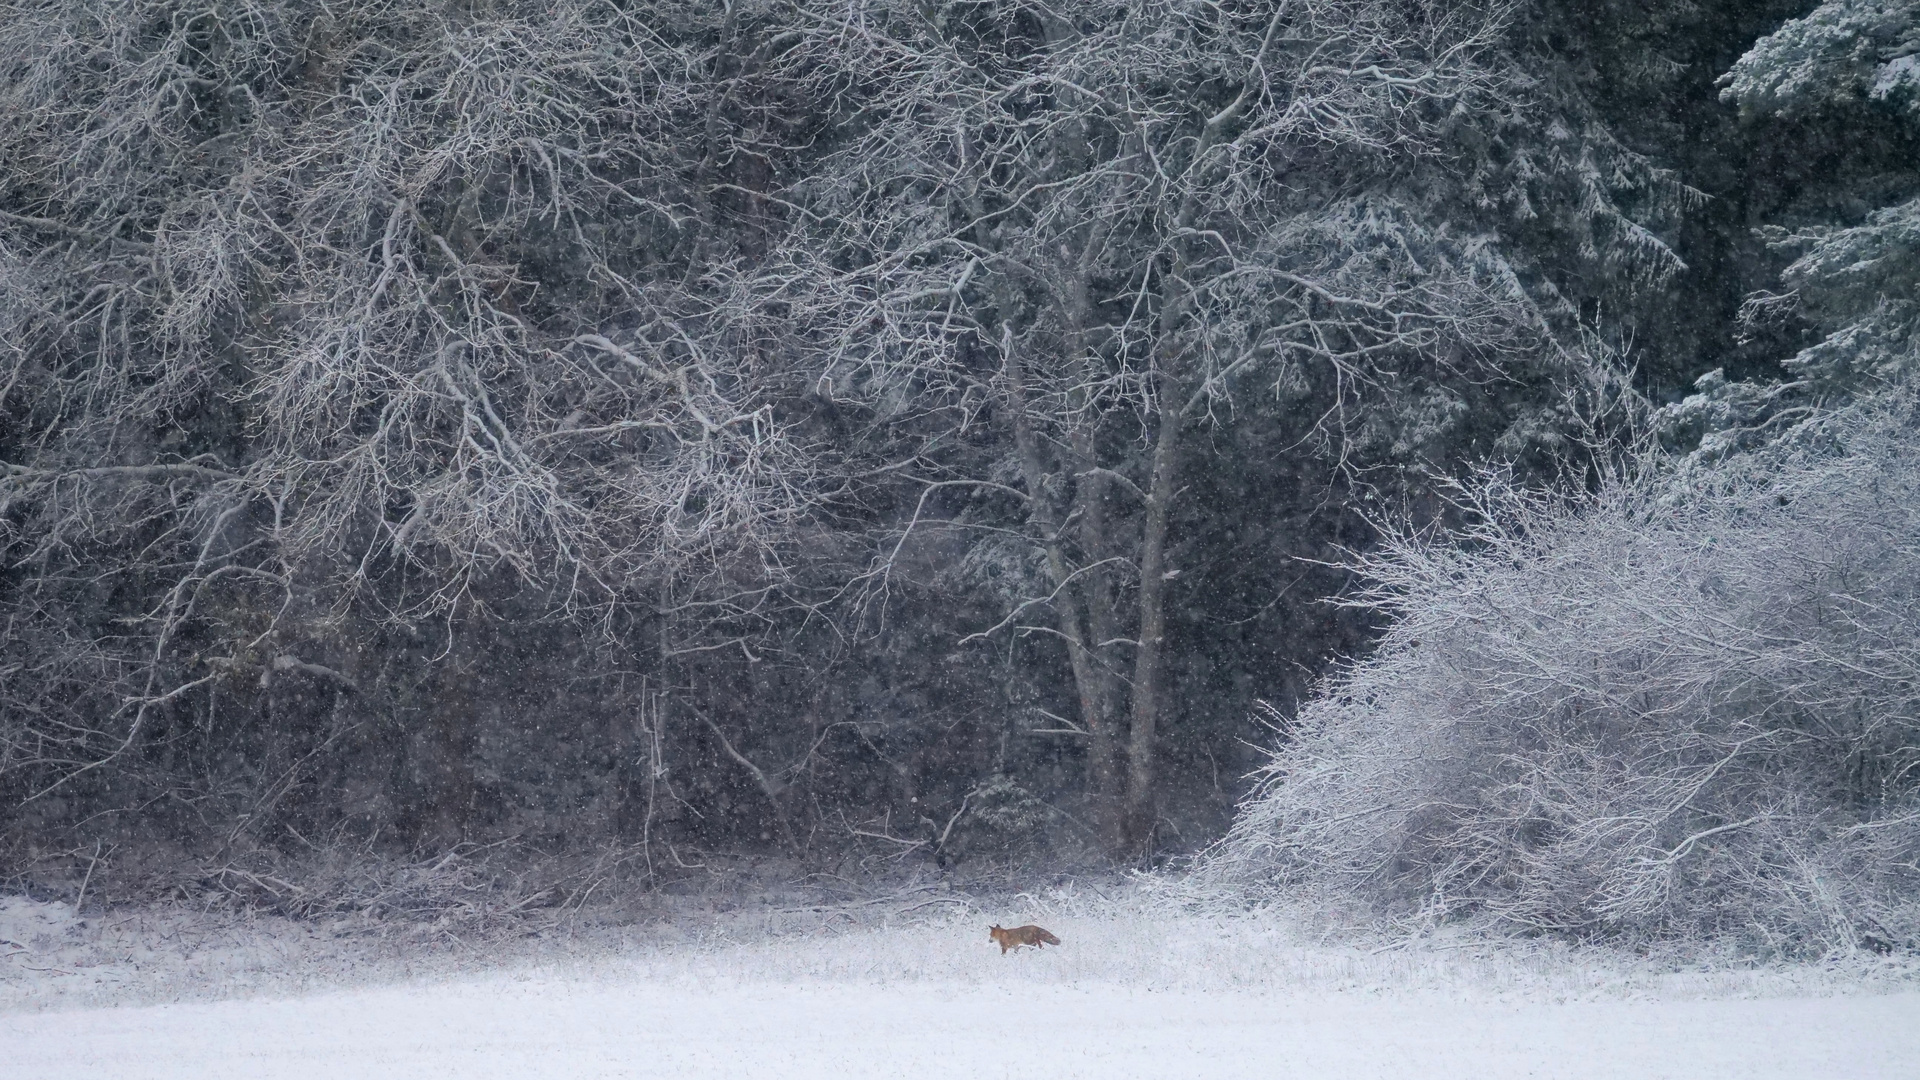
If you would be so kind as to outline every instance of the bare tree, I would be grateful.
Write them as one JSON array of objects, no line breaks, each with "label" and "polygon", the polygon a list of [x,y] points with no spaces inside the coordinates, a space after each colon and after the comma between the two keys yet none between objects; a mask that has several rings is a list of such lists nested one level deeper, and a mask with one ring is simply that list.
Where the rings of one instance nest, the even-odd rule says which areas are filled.
[{"label": "bare tree", "polygon": [[[937,510],[954,489],[1018,505],[1015,531],[1044,556],[1028,591],[970,641],[1008,633],[1052,635],[1065,647],[1104,835],[1113,851],[1150,843],[1169,587],[1183,569],[1169,554],[1169,525],[1198,429],[1230,420],[1237,397],[1255,384],[1312,413],[1302,442],[1335,453],[1386,402],[1452,398],[1447,386],[1506,379],[1559,362],[1522,287],[1488,242],[1441,226],[1398,181],[1433,160],[1447,118],[1503,92],[1500,78],[1481,62],[1503,27],[1500,10],[1473,4],[1388,4],[1365,0],[921,5],[880,0],[808,6],[776,62],[814,101],[843,102],[840,145],[822,168],[784,194],[802,223],[767,276],[769,293],[813,339],[815,391],[867,411],[878,429],[902,434],[923,498],[907,527],[985,527]],[[985,427],[1005,433],[1002,453],[971,461],[953,450]],[[871,568],[868,597],[883,601],[897,541]]]},{"label": "bare tree", "polygon": [[[1558,378],[1564,357],[1495,243],[1449,220],[1429,181],[1448,176],[1447,135],[1510,91],[1486,57],[1505,24],[1497,5],[1377,0],[907,3],[902,0],[497,0],[404,4],[302,0],[0,0],[0,642],[0,780],[38,805],[128,769],[175,777],[230,712],[247,715],[260,752],[228,772],[266,790],[336,732],[406,726],[432,819],[456,818],[485,781],[462,771],[493,656],[594,652],[596,686],[647,678],[655,744],[757,788],[793,845],[830,814],[810,784],[831,773],[924,821],[1018,791],[962,772],[1008,752],[933,746],[930,697],[968,698],[941,715],[976,727],[1044,696],[1048,736],[1084,741],[1103,843],[1117,853],[1150,843],[1169,680],[1168,635],[1198,558],[1180,548],[1220,432],[1246,409],[1285,415],[1286,453],[1326,474],[1418,459],[1490,400]],[[992,587],[922,621],[1008,658],[949,679],[917,640],[852,692],[835,676],[915,574],[953,562],[999,574]],[[622,749],[634,736],[612,715],[580,721]],[[1044,675],[1013,653],[1018,640],[1048,651]],[[764,686],[792,708],[765,708],[740,686]]]},{"label": "bare tree", "polygon": [[600,2],[453,4],[6,0],[0,21],[0,402],[0,543],[8,573],[9,765],[41,766],[40,791],[120,759],[210,682],[265,672],[290,639],[333,635],[351,618],[404,625],[472,617],[504,580],[546,591],[555,610],[577,618],[725,589],[778,584],[783,530],[807,514],[823,483],[813,457],[772,410],[783,387],[739,270],[742,236],[716,201],[743,102],[737,7]]}]

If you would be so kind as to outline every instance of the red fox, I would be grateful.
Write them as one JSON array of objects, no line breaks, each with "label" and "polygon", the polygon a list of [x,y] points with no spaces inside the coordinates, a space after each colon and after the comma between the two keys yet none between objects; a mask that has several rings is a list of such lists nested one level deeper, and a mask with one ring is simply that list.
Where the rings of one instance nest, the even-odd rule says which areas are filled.
[{"label": "red fox", "polygon": [[1038,948],[1045,944],[1060,945],[1060,939],[1046,930],[1036,925],[1027,925],[1009,929],[994,925],[989,930],[990,940],[1000,944],[1003,956],[1009,949],[1024,945]]}]

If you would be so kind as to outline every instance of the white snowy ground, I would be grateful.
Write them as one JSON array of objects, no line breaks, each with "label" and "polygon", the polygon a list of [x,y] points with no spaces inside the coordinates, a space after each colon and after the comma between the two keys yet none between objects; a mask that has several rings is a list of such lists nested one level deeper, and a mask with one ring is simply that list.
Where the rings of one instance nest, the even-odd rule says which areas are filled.
[{"label": "white snowy ground", "polygon": [[[761,913],[531,943],[476,970],[452,942],[389,951],[350,948],[325,934],[264,920],[211,933],[205,925],[153,915],[139,925],[80,927],[63,908],[0,898],[0,990],[0,1075],[15,1080],[90,1078],[555,1078],[634,1077],[956,1078],[1049,1077],[1474,1078],[1911,1079],[1920,1073],[1920,976],[1909,962],[1670,974],[1617,956],[1451,939],[1383,949],[1317,944],[1279,918],[1153,917],[1138,908],[1095,906],[1068,892],[1022,897],[998,911],[976,911],[959,898],[907,917]],[[1032,920],[1054,929],[1063,946],[1003,956],[985,940],[985,923]]]}]

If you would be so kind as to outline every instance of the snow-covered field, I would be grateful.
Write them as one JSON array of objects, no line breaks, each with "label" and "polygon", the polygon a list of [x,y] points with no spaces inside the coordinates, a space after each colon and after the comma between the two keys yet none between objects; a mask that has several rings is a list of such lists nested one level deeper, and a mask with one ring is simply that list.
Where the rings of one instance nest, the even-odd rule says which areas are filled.
[{"label": "snow-covered field", "polygon": [[[773,910],[554,936],[475,954],[446,936],[375,947],[346,933],[260,920],[222,927],[166,914],[82,926],[59,906],[0,899],[0,1009],[0,1074],[14,1080],[86,1077],[490,1078],[691,1077],[1314,1077],[1912,1078],[1920,1053],[1920,979],[1907,961],[1774,969],[1673,972],[1614,955],[1446,938],[1377,949],[1321,942],[1279,918],[1155,917],[1142,909],[1091,904],[1071,893],[1020,897],[988,912],[961,897],[907,914]],[[986,923],[1040,920],[1064,939],[1061,948],[1001,955],[985,938]]]}]

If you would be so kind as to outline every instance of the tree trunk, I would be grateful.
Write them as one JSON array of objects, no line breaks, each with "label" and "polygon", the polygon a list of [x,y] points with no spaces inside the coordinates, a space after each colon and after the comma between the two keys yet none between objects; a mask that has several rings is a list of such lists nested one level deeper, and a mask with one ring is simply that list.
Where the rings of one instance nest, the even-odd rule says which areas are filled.
[{"label": "tree trunk", "polygon": [[[1087,683],[1081,685],[1092,701],[1082,709],[1089,718],[1089,772],[1100,807],[1101,841],[1110,854],[1121,855],[1126,845],[1124,779],[1119,732],[1124,706],[1122,667],[1111,651],[1124,642],[1120,582],[1110,568],[1097,565],[1117,553],[1108,504],[1113,484],[1099,461],[1095,423],[1070,419],[1067,443],[1075,465],[1074,516],[1078,514],[1080,554],[1088,565],[1074,586],[1085,610]],[[1091,290],[1092,258],[1104,243],[1110,223],[1100,218],[1085,227],[1076,259],[1070,257],[1061,267],[1066,279],[1066,333],[1063,345],[1076,374],[1070,396],[1076,418],[1091,415],[1091,397],[1100,378],[1088,347],[1087,328],[1096,316]],[[1091,151],[1081,139],[1066,138],[1064,149],[1069,158],[1086,158]]]},{"label": "tree trunk", "polygon": [[1096,807],[1096,829],[1103,845],[1112,853],[1121,850],[1125,843],[1123,781],[1117,762],[1117,712],[1108,708],[1116,695],[1102,684],[1112,678],[1103,670],[1088,643],[1072,569],[1062,548],[1061,525],[1047,489],[1048,472],[1028,412],[1023,361],[1009,334],[1004,347],[1013,425],[1029,502],[1030,521],[1041,535],[1051,581],[1056,591],[1053,601],[1057,628],[1067,647],[1083,724],[1088,734],[1088,772]]},{"label": "tree trunk", "polygon": [[1127,843],[1134,853],[1142,854],[1151,848],[1156,812],[1153,788],[1157,715],[1160,697],[1165,624],[1165,590],[1173,572],[1164,565],[1170,506],[1175,493],[1174,484],[1182,418],[1179,410],[1163,408],[1144,514],[1140,552],[1139,625],[1129,734],[1125,822]]},{"label": "tree trunk", "polygon": [[[1093,699],[1087,714],[1097,718],[1097,726],[1090,722],[1089,766],[1096,796],[1103,800],[1102,838],[1109,852],[1118,854],[1125,845],[1123,777],[1118,730],[1123,712],[1123,689],[1119,664],[1110,654],[1123,636],[1116,586],[1105,568],[1086,572],[1076,584],[1085,609],[1087,640],[1085,648],[1088,683],[1086,690]],[[1080,538],[1083,555],[1096,563],[1113,549],[1105,503],[1109,480],[1096,475],[1083,478],[1077,508],[1081,514]],[[1075,442],[1090,445],[1090,438],[1076,437]]]}]

